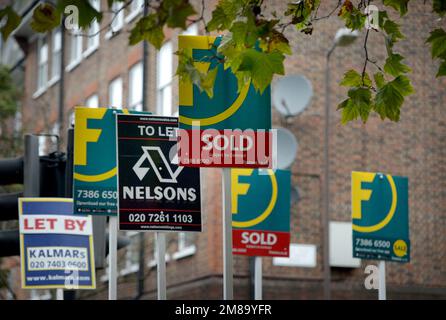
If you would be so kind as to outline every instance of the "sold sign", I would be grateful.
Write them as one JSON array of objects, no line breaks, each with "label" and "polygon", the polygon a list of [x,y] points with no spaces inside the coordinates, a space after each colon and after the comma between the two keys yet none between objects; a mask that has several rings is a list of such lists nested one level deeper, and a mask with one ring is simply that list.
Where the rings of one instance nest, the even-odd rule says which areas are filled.
[{"label": "sold sign", "polygon": [[231,169],[231,176],[232,211],[233,217],[232,222],[233,232],[233,254],[255,256],[276,256],[287,257],[289,254],[290,232],[290,172],[283,170],[277,170]]},{"label": "sold sign", "polygon": [[215,70],[216,76],[212,98],[189,81],[183,80],[179,82],[179,148],[178,152],[180,165],[194,167],[230,167],[269,168],[274,167],[275,143],[275,130],[271,130],[271,106],[270,87],[266,88],[262,94],[254,89],[249,81],[238,91],[237,79],[229,68],[225,69],[223,65],[214,58],[218,56],[217,48],[221,41],[222,37],[200,36],[190,36],[180,35],[179,40],[179,48],[191,56],[197,69],[203,72]]}]

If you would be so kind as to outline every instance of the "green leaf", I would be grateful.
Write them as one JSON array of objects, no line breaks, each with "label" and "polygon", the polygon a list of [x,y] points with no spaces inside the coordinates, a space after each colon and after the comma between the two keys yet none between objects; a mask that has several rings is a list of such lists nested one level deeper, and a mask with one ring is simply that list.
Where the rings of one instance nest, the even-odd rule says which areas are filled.
[{"label": "green leaf", "polygon": [[438,72],[436,75],[436,77],[446,76],[446,60],[444,60],[440,65]]},{"label": "green leaf", "polygon": [[186,24],[188,17],[189,17],[197,13],[189,2],[189,0],[163,0],[160,7],[167,13],[167,18],[166,23],[168,27],[186,29]]},{"label": "green leaf", "polygon": [[442,0],[433,0],[433,11],[435,12],[442,17],[446,14],[446,1]]},{"label": "green leaf", "polygon": [[164,35],[162,26],[160,26],[157,15],[154,13],[140,19],[136,24],[131,31],[129,39],[129,44],[133,45],[141,41],[145,40],[152,44],[155,48],[160,49],[162,44],[164,40]]},{"label": "green leaf", "polygon": [[377,93],[375,99],[374,110],[381,116],[381,120],[387,118],[393,121],[398,121],[400,116],[400,110],[402,105],[404,101],[404,97],[414,92],[412,85],[410,84],[410,80],[405,76],[402,75],[387,83],[380,88]]},{"label": "green leaf", "polygon": [[404,57],[399,54],[391,54],[386,60],[384,67],[384,71],[389,74],[395,77],[405,73],[411,72],[411,68],[410,67],[406,65],[401,63],[402,60],[404,60]]},{"label": "green leaf", "polygon": [[52,4],[48,3],[42,3],[34,10],[31,23],[29,24],[34,31],[42,33],[50,31],[60,25],[61,17],[59,12]]},{"label": "green leaf", "polygon": [[342,124],[346,124],[348,122],[357,119],[359,116],[363,122],[366,122],[372,108],[371,99],[371,89],[363,87],[360,88],[356,87],[349,90],[348,93],[349,98],[344,101],[338,105],[338,109],[342,109],[342,113],[341,120]]},{"label": "green leaf", "polygon": [[403,39],[406,37],[401,33],[400,29],[400,25],[393,21],[389,19],[387,19],[384,23],[382,27],[389,37],[391,38],[392,42],[395,42],[399,40],[399,39]]},{"label": "green leaf", "polygon": [[366,72],[364,75],[364,84],[363,82],[362,75],[357,72],[357,71],[353,70],[349,70],[344,74],[344,78],[343,79],[340,83],[341,86],[354,87],[363,87],[361,86],[371,87],[371,82],[370,78]]},{"label": "green leaf", "polygon": [[242,61],[238,69],[240,71],[248,72],[251,76],[252,81],[254,88],[262,93],[271,82],[274,74],[284,74],[284,67],[283,65],[284,55],[278,51],[274,51],[270,53],[261,52],[251,48],[246,50],[242,54]]},{"label": "green leaf", "polygon": [[213,96],[213,90],[215,81],[218,71],[218,67],[215,67],[206,74],[201,80],[201,87],[207,94],[211,99]]},{"label": "green leaf", "polygon": [[394,81],[388,82],[400,92],[402,96],[407,96],[415,92],[410,82],[410,80],[407,76],[401,75],[397,77],[393,80]]},{"label": "green leaf", "polygon": [[101,22],[103,16],[101,12],[97,11],[90,3],[90,1],[80,0],[58,0],[57,4],[57,8],[60,13],[64,13],[66,6],[72,5],[76,6],[79,11],[78,20],[79,18],[78,26],[83,29],[88,28],[94,21]]},{"label": "green leaf", "polygon": [[431,51],[432,55],[432,58],[440,57],[446,55],[446,33],[443,29],[440,28],[433,30],[430,34],[429,38],[425,41],[431,43],[432,47]]},{"label": "green leaf", "polygon": [[378,89],[383,87],[385,83],[384,74],[381,72],[376,72],[374,76],[375,83]]},{"label": "green leaf", "polygon": [[386,6],[389,6],[396,10],[400,13],[400,16],[402,16],[406,14],[408,10],[408,4],[409,0],[383,0],[383,4]]},{"label": "green leaf", "polygon": [[5,16],[6,18],[6,22],[1,24],[2,25],[0,29],[2,36],[2,37],[5,42],[13,30],[15,30],[19,25],[21,21],[21,17],[15,12],[11,6],[6,6],[6,7],[0,10],[0,20],[1,22]]},{"label": "green leaf", "polygon": [[244,1],[236,0],[220,0],[217,6],[212,13],[212,18],[207,24],[207,31],[220,30],[224,30],[229,29],[233,22],[236,18],[238,13],[241,9],[244,4]]},{"label": "green leaf", "polygon": [[367,16],[360,11],[360,10],[353,6],[353,5],[350,0],[346,0],[342,6],[340,10],[338,15],[344,20],[345,24],[346,27],[351,29],[352,30],[357,30],[362,29],[365,25],[365,21],[366,23]]}]

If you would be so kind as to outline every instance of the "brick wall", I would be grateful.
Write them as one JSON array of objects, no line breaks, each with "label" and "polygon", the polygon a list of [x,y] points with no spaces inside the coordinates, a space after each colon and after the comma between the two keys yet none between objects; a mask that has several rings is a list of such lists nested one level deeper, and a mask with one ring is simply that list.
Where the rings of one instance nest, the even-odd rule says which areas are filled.
[{"label": "brick wall", "polygon": [[[445,145],[446,131],[445,121],[446,79],[434,79],[438,64],[431,60],[429,48],[424,42],[429,32],[439,24],[430,12],[429,3],[424,6],[422,1],[410,1],[408,16],[404,19],[403,30],[408,39],[396,45],[396,50],[408,57],[406,61],[413,70],[411,77],[416,93],[406,99],[399,124],[383,121],[372,115],[366,125],[356,122],[344,126],[340,124],[340,114],[334,110],[347,93],[338,84],[346,69],[361,69],[364,60],[363,33],[351,47],[336,49],[331,60],[331,75],[332,106],[330,158],[331,173],[330,194],[330,220],[350,221],[350,173],[354,170],[386,172],[409,177],[409,200],[412,261],[408,264],[387,263],[388,298],[446,298],[446,215],[445,211],[446,169]],[[307,36],[289,27],[286,34],[291,40],[293,55],[287,58],[285,64],[287,74],[303,74],[311,81],[314,92],[311,104],[303,113],[288,122],[287,127],[294,132],[299,142],[297,159],[292,167],[292,182],[299,187],[300,201],[291,208],[291,241],[296,243],[315,244],[317,248],[317,268],[294,268],[273,266],[270,258],[264,258],[264,298],[305,299],[322,298],[322,278],[323,260],[321,210],[321,190],[323,163],[323,126],[325,54],[330,47],[335,33],[343,23],[335,16],[317,22],[312,36]],[[197,299],[218,299],[222,297],[221,197],[221,179],[219,169],[205,169],[203,210],[204,231],[196,236],[196,254],[182,259],[169,261],[167,267],[168,298]],[[65,106],[67,114],[73,106],[84,103],[86,98],[94,91],[98,91],[100,105],[107,106],[107,90],[109,82],[119,74],[124,78],[124,101],[127,101],[128,70],[130,66],[142,58],[142,46],[128,47],[127,40],[129,25],[117,35],[108,41],[101,35],[99,49],[66,75]],[[36,100],[31,97],[35,89],[35,43],[31,43],[30,52],[27,58],[23,118],[29,131],[42,131],[46,124],[36,110],[45,110],[49,124],[55,121],[57,114],[57,83]],[[377,293],[364,290],[364,266],[371,262],[363,261],[361,269],[332,268],[333,299],[375,299]],[[234,256],[235,298],[249,299],[249,270],[248,257]],[[148,59],[149,85],[144,91],[148,98],[150,110],[154,111],[156,103],[156,52],[151,46]],[[136,273],[120,278],[118,298],[129,299],[135,297],[137,284]],[[372,32],[369,42],[369,54],[380,62],[386,58],[381,36]],[[146,267],[146,293],[143,298],[156,298],[156,270]],[[107,298],[106,284],[99,281],[97,292],[82,292],[83,298]],[[284,12],[286,1],[268,1],[268,11]],[[152,235],[146,235],[146,258],[153,257]],[[336,4],[325,0],[320,9],[321,17]],[[280,126],[281,118],[273,109],[274,126]],[[174,109],[177,102],[177,84],[174,88]],[[169,249],[173,253],[177,247],[174,240]],[[171,34],[176,49],[176,31]],[[207,20],[213,5],[209,4]]]}]

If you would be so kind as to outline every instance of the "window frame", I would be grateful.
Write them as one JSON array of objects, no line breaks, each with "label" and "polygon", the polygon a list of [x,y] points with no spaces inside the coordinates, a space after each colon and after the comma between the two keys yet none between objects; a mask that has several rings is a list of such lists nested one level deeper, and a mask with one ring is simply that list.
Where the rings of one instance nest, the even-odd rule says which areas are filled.
[{"label": "window frame", "polygon": [[[117,76],[109,82],[108,87],[108,107],[111,108],[122,109],[123,107],[123,80],[121,76]],[[111,102],[112,98],[111,94],[115,92],[115,90],[109,90],[116,81],[119,81],[120,83],[120,87],[119,85],[120,91],[120,105],[113,105],[112,100]]]},{"label": "window frame", "polygon": [[[144,73],[142,61],[139,61],[131,66],[128,73],[129,78],[128,79],[129,83],[128,84],[128,106],[129,110],[142,111],[143,111],[143,104],[142,106],[144,92],[143,83],[143,71]],[[139,84],[141,87],[140,97],[136,101],[132,101],[134,86],[135,86],[134,79],[132,75],[132,73],[137,72],[135,71],[139,70],[140,74],[141,83]]]}]

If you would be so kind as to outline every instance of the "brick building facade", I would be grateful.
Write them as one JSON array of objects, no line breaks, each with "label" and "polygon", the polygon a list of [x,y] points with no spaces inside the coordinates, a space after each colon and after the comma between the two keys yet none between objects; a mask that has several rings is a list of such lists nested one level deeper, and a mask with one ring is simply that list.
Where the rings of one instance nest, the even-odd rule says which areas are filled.
[{"label": "brick building facade", "polygon": [[[413,71],[411,77],[416,93],[405,100],[400,122],[393,123],[371,116],[367,124],[357,122],[340,125],[340,113],[333,110],[346,93],[339,83],[346,69],[361,69],[364,62],[363,33],[351,47],[336,49],[331,59],[332,89],[331,147],[330,221],[350,221],[350,173],[355,170],[385,172],[409,177],[409,202],[412,261],[408,264],[387,263],[388,298],[446,298],[446,202],[446,115],[443,109],[446,102],[446,78],[436,79],[437,63],[432,61],[429,47],[424,43],[429,32],[442,23],[430,11],[429,4],[411,0],[402,28],[407,39],[396,45],[396,50],[402,53]],[[335,15],[317,22],[312,36],[307,36],[290,27],[286,31],[294,53],[285,60],[286,74],[303,74],[311,81],[314,92],[311,103],[303,113],[285,122],[273,108],[274,127],[285,126],[294,133],[300,143],[297,158],[291,169],[293,185],[299,187],[299,201],[291,207],[291,243],[316,245],[316,266],[311,268],[275,266],[270,258],[263,258],[263,290],[265,299],[318,299],[323,297],[323,251],[322,196],[324,105],[324,79],[326,64],[325,58],[337,29],[343,25]],[[106,14],[101,26],[93,26],[92,33],[99,30],[98,38],[73,36],[65,30],[64,108],[66,127],[75,105],[140,107],[143,93],[147,98],[149,111],[163,115],[175,114],[177,107],[177,79],[173,77],[176,66],[177,31],[167,31],[168,37],[160,52],[149,46],[147,70],[149,84],[141,91],[143,45],[128,46],[128,31],[141,12],[141,1],[134,0],[135,6],[123,10],[113,33],[104,27],[111,17]],[[203,233],[191,235],[168,235],[167,298],[172,299],[222,299],[221,175],[218,169],[205,169],[204,182]],[[21,111],[24,131],[33,132],[57,132],[60,74],[56,70],[60,41],[60,30],[44,36],[28,36],[23,26],[16,35],[26,50],[23,106]],[[364,289],[364,267],[371,261],[362,261],[359,268],[332,267],[332,298],[337,299],[374,299],[378,293]],[[118,299],[133,299],[137,294],[139,236],[128,234],[133,240],[132,244],[119,252],[120,273],[118,291]],[[248,257],[234,256],[234,295],[236,299],[250,299],[250,274]],[[142,299],[156,298],[156,265],[153,258],[154,234],[145,233],[145,291]],[[104,271],[98,271],[98,290],[81,292],[78,297],[85,299],[103,299],[107,297],[107,281]],[[385,60],[385,48],[381,36],[372,33],[369,42],[369,55],[379,61]],[[268,1],[267,11],[284,12],[286,1]],[[334,1],[324,1],[320,9],[321,17],[336,5]],[[187,29],[189,34],[204,34],[202,25],[196,24]],[[208,22],[215,1],[208,1],[205,16]],[[20,289],[15,288],[20,297],[26,296]],[[100,1],[100,7],[106,7],[106,1]],[[201,2],[196,0],[195,7],[200,8]]]}]

